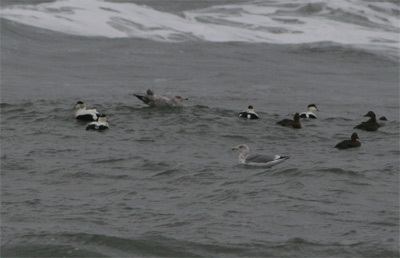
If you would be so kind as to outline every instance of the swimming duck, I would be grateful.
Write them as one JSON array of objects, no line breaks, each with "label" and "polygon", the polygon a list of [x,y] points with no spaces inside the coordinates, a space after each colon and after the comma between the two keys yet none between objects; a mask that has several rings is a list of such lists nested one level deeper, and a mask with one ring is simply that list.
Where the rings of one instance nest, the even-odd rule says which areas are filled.
[{"label": "swimming duck", "polygon": [[257,119],[259,118],[257,114],[255,112],[252,105],[249,105],[247,110],[245,110],[239,113],[239,117],[250,119]]},{"label": "swimming duck", "polygon": [[360,129],[368,131],[377,131],[380,126],[377,122],[376,120],[376,116],[374,112],[373,111],[369,111],[364,117],[370,117],[369,121],[363,122],[359,125],[354,127],[354,129]]},{"label": "swimming duck", "polygon": [[350,148],[359,147],[361,146],[361,143],[356,139],[360,139],[359,138],[357,133],[353,133],[351,136],[351,140],[345,140],[339,143],[335,146],[335,148],[342,149],[346,149]]},{"label": "swimming duck", "polygon": [[239,158],[239,163],[242,164],[251,165],[256,166],[271,167],[280,163],[290,158],[288,157],[290,156],[272,155],[250,154],[250,152],[249,147],[245,144],[241,144],[231,149],[234,150],[238,150],[240,151]]},{"label": "swimming duck", "polygon": [[93,122],[89,124],[86,128],[86,130],[104,130],[109,128],[109,124],[108,124],[106,115],[104,114],[100,114],[97,122]]},{"label": "swimming duck", "polygon": [[316,105],[315,104],[311,104],[307,106],[307,108],[306,112],[304,112],[300,113],[300,117],[303,118],[308,118],[317,119],[317,116],[311,111],[319,111]]},{"label": "swimming duck", "polygon": [[175,96],[172,98],[168,98],[163,96],[155,95],[153,90],[148,89],[146,93],[146,95],[142,95],[132,94],[136,97],[142,101],[146,104],[150,106],[157,107],[163,107],[167,106],[174,107],[179,107],[182,105],[182,101],[187,100],[188,100],[188,98],[184,98],[180,96]]},{"label": "swimming duck", "polygon": [[294,118],[294,120],[286,119],[280,121],[275,124],[277,124],[288,127],[292,127],[297,129],[301,128],[300,120],[300,116],[299,113],[295,113]]},{"label": "swimming duck", "polygon": [[78,101],[75,106],[75,108],[79,108],[78,109],[75,114],[75,116],[77,120],[90,121],[97,121],[98,117],[101,114],[95,109],[86,109],[86,105],[84,102],[80,101]]}]

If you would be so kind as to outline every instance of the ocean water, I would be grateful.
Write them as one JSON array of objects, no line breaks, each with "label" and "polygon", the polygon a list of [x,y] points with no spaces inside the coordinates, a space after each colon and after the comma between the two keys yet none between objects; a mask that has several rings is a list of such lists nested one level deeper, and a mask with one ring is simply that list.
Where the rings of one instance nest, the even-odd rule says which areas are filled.
[{"label": "ocean water", "polygon": [[[399,19],[400,7],[398,1],[362,1],[358,0],[314,1],[219,0],[215,1],[173,0],[102,1],[92,0],[20,1],[1,2],[1,257],[399,257]],[[238,164],[238,153],[230,149],[245,142],[254,153],[289,155],[290,159],[272,168],[251,167]],[[73,107],[79,99],[108,116],[111,129],[101,132],[85,131],[86,123],[75,120]],[[180,95],[189,98],[183,108],[150,108],[132,95],[146,92],[147,88],[166,96]],[[275,123],[303,110],[313,102],[319,107],[317,120],[301,120],[302,128],[298,130],[281,127]],[[371,110],[387,119],[375,133],[352,129],[366,119],[364,115]],[[360,148],[339,151],[334,147],[337,143],[350,137],[356,131],[362,144]],[[253,105],[261,119],[246,121],[236,116],[249,105]]]}]

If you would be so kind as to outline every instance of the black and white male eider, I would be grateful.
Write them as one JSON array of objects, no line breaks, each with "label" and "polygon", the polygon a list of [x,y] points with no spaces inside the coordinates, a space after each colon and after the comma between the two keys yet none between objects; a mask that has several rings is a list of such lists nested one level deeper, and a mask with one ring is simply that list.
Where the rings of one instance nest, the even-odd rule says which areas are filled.
[{"label": "black and white male eider", "polygon": [[363,122],[357,126],[354,127],[354,129],[359,129],[369,131],[377,131],[380,126],[377,122],[376,120],[376,116],[374,112],[373,111],[369,111],[364,117],[370,117],[369,121]]},{"label": "black and white male eider", "polygon": [[255,111],[254,110],[252,105],[249,105],[247,110],[245,110],[239,113],[239,117],[243,118],[252,119],[257,119],[259,118]]},{"label": "black and white male eider", "polygon": [[239,163],[249,165],[256,166],[271,167],[276,165],[290,158],[288,157],[290,156],[272,155],[250,154],[250,152],[249,147],[245,144],[241,144],[231,149],[234,150],[238,150],[240,151],[239,158]]},{"label": "black and white male eider", "polygon": [[109,128],[109,124],[108,124],[106,115],[104,114],[100,114],[97,122],[93,122],[89,124],[86,128],[86,130],[104,130]]},{"label": "black and white male eider", "polygon": [[168,98],[163,96],[155,95],[153,90],[148,89],[146,93],[146,95],[142,95],[132,94],[136,97],[142,101],[146,104],[153,107],[178,107],[182,106],[182,101],[187,100],[188,100],[188,98],[184,98],[180,96],[175,96],[172,98]]},{"label": "black and white male eider", "polygon": [[340,149],[345,149],[359,147],[361,146],[361,143],[356,139],[360,139],[359,138],[357,133],[353,133],[350,140],[345,140],[339,143],[334,147]]},{"label": "black and white male eider", "polygon": [[86,109],[86,105],[84,102],[80,101],[78,101],[75,106],[78,110],[76,111],[75,116],[77,120],[88,121],[97,121],[98,118],[100,114],[96,109]]},{"label": "black and white male eider", "polygon": [[304,112],[300,113],[300,118],[308,118],[317,119],[317,116],[312,112],[315,111],[319,111],[316,105],[315,104],[311,104],[307,106],[307,108],[306,112]]}]

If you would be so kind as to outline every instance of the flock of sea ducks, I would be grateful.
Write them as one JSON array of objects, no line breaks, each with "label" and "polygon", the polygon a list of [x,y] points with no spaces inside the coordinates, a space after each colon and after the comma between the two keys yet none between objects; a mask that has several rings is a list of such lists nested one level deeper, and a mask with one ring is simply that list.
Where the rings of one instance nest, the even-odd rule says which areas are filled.
[{"label": "flock of sea ducks", "polygon": [[[289,159],[289,156],[275,155],[250,154],[249,147],[245,144],[241,144],[231,149],[240,151],[239,158],[239,163],[256,166],[271,167]],[[77,120],[86,121],[92,121],[86,126],[86,130],[104,130],[109,128],[106,115],[100,113],[95,109],[87,109],[86,105],[83,101],[78,101],[75,106],[77,110],[75,116]],[[153,90],[147,90],[146,95],[141,95],[133,94],[135,96],[146,104],[153,107],[180,107],[183,101],[189,99],[177,96],[170,98],[154,94]],[[309,104],[305,112],[299,113],[295,113],[293,119],[285,119],[277,122],[276,124],[297,129],[301,128],[300,118],[313,119],[317,119],[317,116],[312,111],[319,111],[315,104]],[[369,131],[377,131],[380,126],[377,122],[375,113],[370,111],[363,117],[369,117],[369,120],[354,127],[354,129],[359,129]],[[345,140],[335,145],[335,148],[344,149],[359,147],[361,146],[358,135],[354,132],[351,136],[351,140]],[[242,111],[237,115],[241,118],[248,119],[259,119],[258,115],[254,110],[253,106],[249,105],[247,110]],[[388,120],[384,117],[381,117],[380,120]]]}]

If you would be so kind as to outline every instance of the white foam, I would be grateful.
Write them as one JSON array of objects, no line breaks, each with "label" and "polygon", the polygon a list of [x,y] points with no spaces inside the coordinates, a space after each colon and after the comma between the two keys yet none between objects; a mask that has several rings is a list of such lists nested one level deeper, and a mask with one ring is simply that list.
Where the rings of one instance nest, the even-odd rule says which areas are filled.
[{"label": "white foam", "polygon": [[[185,11],[179,15],[155,10],[149,7],[130,3],[113,3],[100,0],[60,0],[54,2],[35,5],[17,5],[5,7],[1,11],[1,17],[17,22],[37,27],[60,32],[90,37],[95,36],[114,38],[123,37],[142,38],[162,41],[199,40],[218,42],[238,41],[243,42],[262,42],[282,44],[299,44],[325,41],[343,44],[360,45],[373,47],[381,46],[399,49],[399,18],[397,14],[400,10],[399,6],[388,2],[366,2],[358,0],[341,0],[329,1],[305,0],[300,3],[296,0],[264,1],[258,1],[251,3],[216,6],[200,10]],[[310,11],[303,11],[306,7],[311,7]]]}]

